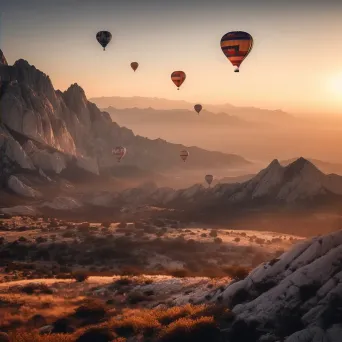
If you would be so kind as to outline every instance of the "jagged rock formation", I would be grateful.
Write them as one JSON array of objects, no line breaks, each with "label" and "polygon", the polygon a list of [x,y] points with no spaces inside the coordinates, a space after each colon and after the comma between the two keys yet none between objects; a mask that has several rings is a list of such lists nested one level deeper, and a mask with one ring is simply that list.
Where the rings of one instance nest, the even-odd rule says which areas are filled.
[{"label": "jagged rock formation", "polygon": [[214,295],[212,300],[224,303],[231,308],[236,315],[236,319],[231,328],[229,341],[234,342],[239,340],[232,338],[242,326],[255,339],[247,339],[243,341],[277,341],[285,337],[285,342],[307,342],[316,341],[337,342],[341,340],[342,326],[341,321],[342,313],[342,231],[337,231],[332,234],[299,243],[278,258],[262,264],[252,271],[244,280],[230,284],[222,291]]},{"label": "jagged rock formation", "polygon": [[241,208],[268,204],[272,205],[282,204],[295,205],[299,202],[307,204],[311,204],[320,199],[333,197],[342,199],[342,177],[333,174],[326,175],[320,171],[311,163],[303,158],[302,157],[285,167],[281,166],[277,160],[272,161],[268,167],[261,171],[251,179],[242,183],[224,184],[218,184],[212,188],[208,188],[200,184],[198,184],[186,189],[176,190],[169,188],[160,188],[155,190],[151,187],[146,191],[142,188],[130,190],[117,195],[118,201],[124,205],[131,204],[145,204],[161,206],[165,206],[173,208],[199,212],[204,211],[208,213],[215,213],[224,212],[230,207],[241,209]]},{"label": "jagged rock formation", "polygon": [[[49,76],[40,71],[23,59],[16,61],[13,66],[9,66],[3,53],[0,50],[0,132],[1,136],[0,143],[0,161],[5,164],[5,169],[1,170],[2,176],[14,174],[16,167],[43,171],[52,174],[59,174],[68,169],[69,165],[99,176],[101,171],[118,167],[112,155],[112,148],[118,145],[123,145],[127,147],[128,153],[125,159],[125,164],[131,164],[141,169],[161,171],[179,167],[179,151],[185,146],[168,143],[160,139],[152,140],[134,135],[132,131],[113,123],[108,113],[102,112],[95,105],[87,100],[85,93],[81,87],[75,83],[63,92],[54,89]],[[207,163],[211,163],[213,167],[218,166],[244,165],[249,163],[239,156],[207,151],[193,147],[190,152],[192,154],[194,167],[202,167]]]}]

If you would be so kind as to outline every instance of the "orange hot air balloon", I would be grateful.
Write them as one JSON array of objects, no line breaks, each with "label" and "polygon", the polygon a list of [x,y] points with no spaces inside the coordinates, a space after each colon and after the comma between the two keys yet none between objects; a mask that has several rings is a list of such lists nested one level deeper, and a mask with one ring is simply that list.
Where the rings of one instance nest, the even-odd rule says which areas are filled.
[{"label": "orange hot air balloon", "polygon": [[116,157],[118,162],[120,162],[122,158],[126,155],[126,151],[127,151],[125,147],[120,146],[116,147],[116,148],[112,150],[112,152]]},{"label": "orange hot air balloon", "polygon": [[182,150],[180,154],[181,159],[185,162],[189,155],[189,152],[186,150]]},{"label": "orange hot air balloon", "polygon": [[202,106],[200,104],[196,104],[194,107],[195,111],[199,114],[202,109]]},{"label": "orange hot air balloon", "polygon": [[137,62],[132,62],[131,65],[131,67],[134,71],[134,73],[137,69],[139,65]]},{"label": "orange hot air balloon", "polygon": [[186,78],[186,76],[185,72],[181,71],[175,71],[171,74],[171,78],[173,82],[177,87],[179,91],[179,87],[182,85]]},{"label": "orange hot air balloon", "polygon": [[241,64],[248,55],[252,49],[253,45],[253,40],[252,36],[248,33],[241,31],[235,31],[225,34],[221,39],[221,49],[225,55],[235,68],[235,72],[239,72],[239,68]]}]

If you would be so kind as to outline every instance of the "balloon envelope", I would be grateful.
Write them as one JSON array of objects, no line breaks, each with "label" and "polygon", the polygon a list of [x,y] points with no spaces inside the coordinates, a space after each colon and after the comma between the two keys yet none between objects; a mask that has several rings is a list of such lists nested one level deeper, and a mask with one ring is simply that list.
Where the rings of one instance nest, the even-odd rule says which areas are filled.
[{"label": "balloon envelope", "polygon": [[125,156],[126,152],[126,148],[121,146],[120,146],[116,147],[116,148],[112,150],[112,152],[116,157],[119,163],[124,156]]},{"label": "balloon envelope", "polygon": [[139,65],[137,62],[132,62],[131,65],[131,67],[134,71],[134,73],[137,69]]},{"label": "balloon envelope", "polygon": [[96,38],[97,40],[103,48],[104,51],[105,49],[105,48],[111,40],[112,38],[112,34],[108,31],[100,31],[96,34]]},{"label": "balloon envelope", "polygon": [[212,182],[214,177],[212,176],[214,175],[206,175],[205,178],[205,180],[208,184],[209,186]]},{"label": "balloon envelope", "polygon": [[173,82],[178,88],[182,85],[186,78],[186,74],[182,71],[175,71],[171,74],[171,78]]},{"label": "balloon envelope", "polygon": [[189,152],[186,150],[182,150],[180,154],[181,159],[185,162],[189,155]]},{"label": "balloon envelope", "polygon": [[201,113],[199,112],[202,110],[202,106],[200,104],[196,104],[194,107],[194,108],[197,113]]},{"label": "balloon envelope", "polygon": [[236,67],[235,71],[238,72],[240,66],[243,61],[249,54],[253,46],[253,38],[249,33],[241,31],[233,31],[224,35],[221,39],[221,48],[224,54],[227,58],[232,64],[232,65]]}]

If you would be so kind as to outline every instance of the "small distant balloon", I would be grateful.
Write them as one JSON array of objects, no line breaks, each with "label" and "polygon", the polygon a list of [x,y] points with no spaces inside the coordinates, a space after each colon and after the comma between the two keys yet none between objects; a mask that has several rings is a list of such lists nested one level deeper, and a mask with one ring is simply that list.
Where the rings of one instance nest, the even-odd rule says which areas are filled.
[{"label": "small distant balloon", "polygon": [[104,52],[107,45],[108,45],[112,38],[112,34],[108,31],[100,31],[96,34],[96,38],[97,40],[103,48]]},{"label": "small distant balloon", "polygon": [[134,73],[137,69],[139,65],[138,62],[132,62],[131,65],[131,67],[134,71]]},{"label": "small distant balloon", "polygon": [[224,54],[227,58],[232,64],[235,68],[235,72],[239,72],[240,65],[249,54],[252,49],[253,45],[253,38],[249,33],[241,31],[233,31],[224,35],[221,39],[221,48]]},{"label": "small distant balloon", "polygon": [[120,162],[122,158],[126,155],[126,151],[127,151],[125,147],[119,146],[115,148],[112,151],[112,152],[116,157],[118,162]]},{"label": "small distant balloon", "polygon": [[209,186],[209,188],[214,178],[213,175],[206,175],[205,178],[205,180]]},{"label": "small distant balloon", "polygon": [[185,162],[189,155],[189,152],[186,150],[182,150],[180,154],[181,159]]},{"label": "small distant balloon", "polygon": [[195,111],[199,114],[200,113],[202,109],[202,105],[198,104],[197,103],[194,107]]},{"label": "small distant balloon", "polygon": [[186,76],[185,72],[181,71],[174,71],[171,75],[171,79],[177,87],[179,91],[179,87],[182,85],[186,78]]}]

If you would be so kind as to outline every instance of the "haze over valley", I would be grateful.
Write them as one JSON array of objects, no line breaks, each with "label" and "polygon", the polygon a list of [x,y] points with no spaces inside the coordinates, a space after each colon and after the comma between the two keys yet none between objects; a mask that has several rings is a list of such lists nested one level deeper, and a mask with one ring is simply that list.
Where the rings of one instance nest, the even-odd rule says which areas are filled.
[{"label": "haze over valley", "polygon": [[[290,114],[280,110],[271,110],[248,107],[238,107],[230,105],[215,105],[203,104],[203,109],[199,117],[193,110],[193,103],[154,98],[121,98],[116,96],[90,99],[95,103],[110,114],[112,119],[120,124],[133,130],[137,134],[154,139],[160,137],[172,142],[180,142],[186,145],[195,145],[207,149],[221,151],[225,153],[236,153],[256,162],[260,162],[264,165],[275,158],[288,159],[298,156],[303,156],[328,162],[341,163],[339,148],[341,142],[341,126],[342,120],[335,116],[330,115],[310,117],[297,114]],[[183,124],[179,130],[179,122]]]}]

